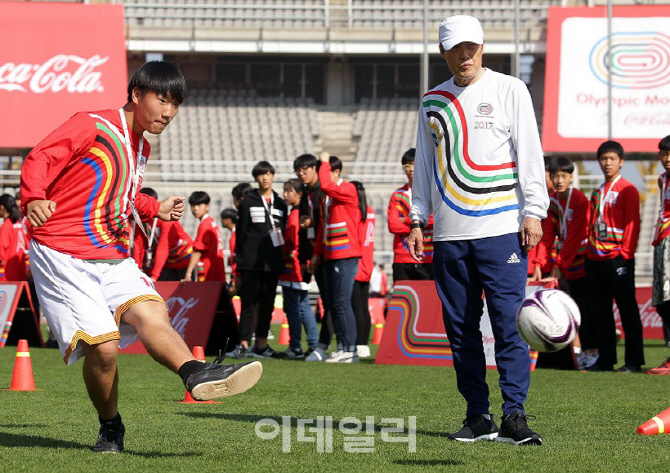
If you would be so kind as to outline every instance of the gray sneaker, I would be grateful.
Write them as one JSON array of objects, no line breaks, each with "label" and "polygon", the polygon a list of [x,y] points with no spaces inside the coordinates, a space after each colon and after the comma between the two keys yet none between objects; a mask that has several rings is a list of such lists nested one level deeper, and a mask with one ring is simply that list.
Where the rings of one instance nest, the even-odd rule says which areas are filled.
[{"label": "gray sneaker", "polygon": [[248,355],[248,348],[247,348],[242,345],[237,345],[233,351],[226,353],[226,357],[230,358],[239,359],[246,359]]},{"label": "gray sneaker", "polygon": [[498,428],[490,414],[488,420],[484,414],[472,414],[467,416],[463,423],[463,427],[458,431],[447,436],[448,439],[464,442],[473,442],[483,440],[491,441],[496,439],[498,435]]}]

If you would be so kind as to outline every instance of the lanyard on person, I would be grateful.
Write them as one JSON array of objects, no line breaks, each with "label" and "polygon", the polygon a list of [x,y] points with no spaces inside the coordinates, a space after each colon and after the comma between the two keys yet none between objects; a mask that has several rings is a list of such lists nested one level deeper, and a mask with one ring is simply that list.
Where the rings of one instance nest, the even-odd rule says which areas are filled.
[{"label": "lanyard on person", "polygon": [[275,227],[271,211],[272,207],[273,209],[274,201],[274,192],[273,194],[272,192],[270,202],[268,207],[268,204],[267,199],[261,196],[261,199],[265,209],[268,215],[271,227],[274,232],[275,228]]},{"label": "lanyard on person", "polygon": [[601,193],[601,198],[599,204],[599,212],[597,228],[597,235],[598,239],[603,241],[607,239],[607,225],[604,219],[604,214],[605,204],[612,189],[616,184],[621,177],[619,174],[612,182],[606,194],[604,191],[606,183],[603,183]]},{"label": "lanyard on person", "polygon": [[611,185],[603,197],[602,193],[603,194],[606,183],[603,184],[601,194],[601,199],[599,203],[599,221],[604,221],[604,213],[605,203],[610,193],[615,185],[621,177],[621,174],[612,181]]},{"label": "lanyard on person", "polygon": [[560,233],[564,242],[567,238],[567,217],[569,209],[572,193],[574,189],[570,188],[565,207],[564,210],[560,205],[560,198],[559,201],[559,208],[561,213],[560,220]]},{"label": "lanyard on person", "polygon": [[142,156],[144,142],[144,138],[140,137],[137,159],[137,162],[132,149],[132,145],[130,133],[123,107],[119,109],[119,113],[123,127],[123,137],[125,146],[127,151],[128,159],[130,166],[130,175],[132,176],[131,185],[131,194],[130,205],[132,214],[134,219],[147,239],[150,239],[141,221],[141,218],[135,206],[134,201],[139,183],[141,171],[140,167]]},{"label": "lanyard on person", "polygon": [[267,201],[262,195],[261,198],[262,202],[266,211],[268,215],[271,227],[270,237],[274,247],[278,247],[283,245],[284,243],[283,235],[280,229],[275,227],[274,221],[271,210],[274,204],[274,194],[272,192],[269,207]]},{"label": "lanyard on person", "polygon": [[660,196],[660,206],[658,220],[657,225],[655,231],[655,235],[654,240],[658,237],[661,231],[661,227],[664,221],[663,219],[665,207],[666,197],[668,190],[668,186],[670,185],[670,181],[667,178],[667,174],[661,175],[662,185],[662,192]]}]

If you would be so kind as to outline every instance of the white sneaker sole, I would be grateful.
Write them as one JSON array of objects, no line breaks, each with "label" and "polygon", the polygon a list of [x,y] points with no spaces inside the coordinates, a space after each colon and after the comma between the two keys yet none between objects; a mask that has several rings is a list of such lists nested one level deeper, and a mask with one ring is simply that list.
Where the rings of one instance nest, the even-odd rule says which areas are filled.
[{"label": "white sneaker sole", "polygon": [[498,436],[498,435],[497,431],[496,433],[487,434],[479,436],[475,438],[454,438],[453,440],[459,441],[462,442],[470,443],[478,441],[496,441]]},{"label": "white sneaker sole", "polygon": [[192,397],[196,400],[204,401],[237,395],[242,393],[250,389],[258,382],[262,375],[263,369],[262,363],[255,361],[241,368],[224,380],[216,380],[200,384],[195,387],[191,393]]},{"label": "white sneaker sole", "polygon": [[499,442],[503,442],[518,445],[542,445],[542,438],[533,438],[531,437],[523,439],[519,441],[515,441],[514,439],[506,437],[502,437],[498,436],[495,440]]}]

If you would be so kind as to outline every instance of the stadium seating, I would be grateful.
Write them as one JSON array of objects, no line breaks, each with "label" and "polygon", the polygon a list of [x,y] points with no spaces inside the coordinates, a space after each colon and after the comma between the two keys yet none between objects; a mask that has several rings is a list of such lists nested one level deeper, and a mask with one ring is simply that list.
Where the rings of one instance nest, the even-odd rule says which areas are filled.
[{"label": "stadium seating", "polygon": [[168,181],[222,181],[233,182],[251,179],[250,173],[253,163],[264,159],[277,165],[278,177],[292,174],[292,160],[301,153],[315,153],[316,140],[320,134],[316,111],[309,100],[270,98],[261,98],[224,90],[195,90],[190,93],[189,102],[181,107],[179,117],[172,125],[170,130],[159,138],[159,147],[161,178]]},{"label": "stadium seating", "polygon": [[[182,0],[175,5],[161,0],[122,0],[126,7],[127,26],[208,28],[230,27],[234,28],[257,27],[305,28],[334,27],[411,29],[423,29],[423,0],[351,0],[351,7],[345,2],[318,0],[295,0],[285,1],[263,0],[237,0],[233,2],[220,2],[216,0]],[[477,16],[486,28],[509,29],[514,27],[514,0],[432,0],[429,7],[429,21],[433,24],[444,18],[446,11],[451,15],[465,13]],[[520,22],[523,29],[543,26],[546,22],[548,6],[561,5],[561,0],[520,0]]]}]

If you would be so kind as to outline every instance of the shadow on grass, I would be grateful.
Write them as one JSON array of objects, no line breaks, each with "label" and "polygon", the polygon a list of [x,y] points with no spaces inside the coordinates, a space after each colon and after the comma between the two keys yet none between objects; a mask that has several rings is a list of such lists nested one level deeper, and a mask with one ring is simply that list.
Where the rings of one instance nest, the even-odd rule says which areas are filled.
[{"label": "shadow on grass", "polygon": [[[176,414],[196,418],[216,418],[230,421],[256,423],[262,420],[272,420],[281,425],[283,421],[282,416],[269,416],[245,414],[213,413],[201,412],[181,412]],[[431,437],[446,437],[445,432],[434,432],[416,429],[416,434]],[[396,427],[395,423],[387,423],[379,425],[375,423],[373,427],[375,433],[380,433],[384,427]],[[323,427],[333,430],[339,429],[340,420],[336,419],[332,419],[332,424]],[[297,428],[297,422],[298,418],[291,416],[291,428]]]},{"label": "shadow on grass", "polygon": [[[19,447],[38,448],[61,449],[71,449],[92,451],[92,445],[40,436],[36,435],[27,435],[4,432],[0,432],[0,447],[15,448]],[[124,450],[123,455],[132,455],[151,458],[164,457],[187,457],[196,456],[197,454],[193,452],[177,453],[153,452],[142,452],[130,450]],[[28,425],[5,425],[2,427],[25,427]],[[29,426],[33,428],[38,426]],[[43,425],[41,427],[47,427]]]},{"label": "shadow on grass", "polygon": [[393,463],[401,465],[412,466],[458,466],[466,464],[461,461],[453,460],[395,460]]}]

